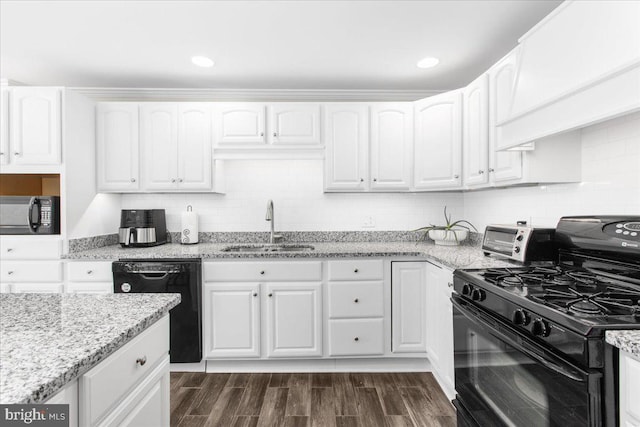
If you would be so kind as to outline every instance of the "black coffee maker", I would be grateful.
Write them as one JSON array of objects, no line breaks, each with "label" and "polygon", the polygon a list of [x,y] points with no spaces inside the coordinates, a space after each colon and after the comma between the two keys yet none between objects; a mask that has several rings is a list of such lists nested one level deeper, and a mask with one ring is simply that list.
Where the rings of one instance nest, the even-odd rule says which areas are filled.
[{"label": "black coffee maker", "polygon": [[165,209],[143,209],[135,210],[127,209],[121,211],[121,218],[119,232],[119,242],[122,247],[149,247],[161,245],[167,243],[167,237]]}]

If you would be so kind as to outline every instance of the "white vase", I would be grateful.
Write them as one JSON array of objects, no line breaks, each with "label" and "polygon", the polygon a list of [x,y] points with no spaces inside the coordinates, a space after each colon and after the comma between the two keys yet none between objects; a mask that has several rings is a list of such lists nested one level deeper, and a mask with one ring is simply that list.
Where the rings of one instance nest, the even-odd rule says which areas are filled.
[{"label": "white vase", "polygon": [[444,230],[429,230],[428,236],[434,241],[436,245],[453,246],[459,245],[459,243],[465,240],[468,236],[468,230],[464,229],[456,228],[458,229]]}]

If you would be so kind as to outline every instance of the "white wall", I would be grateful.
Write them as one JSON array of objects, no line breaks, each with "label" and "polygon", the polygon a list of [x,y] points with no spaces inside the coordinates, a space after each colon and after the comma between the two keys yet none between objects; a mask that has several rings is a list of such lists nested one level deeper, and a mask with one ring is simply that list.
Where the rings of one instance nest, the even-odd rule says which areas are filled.
[{"label": "white wall", "polygon": [[627,214],[640,215],[640,112],[594,125],[582,130],[582,183],[488,190],[464,193],[464,216],[480,229],[491,223],[514,223],[518,220],[528,220],[532,225],[555,227],[559,218],[564,215],[617,214]]},{"label": "white wall", "polygon": [[[265,220],[267,200],[273,199],[275,207],[275,230],[289,231],[404,230],[410,230],[436,222],[441,223],[443,219],[442,210],[446,204],[454,217],[459,217],[463,210],[461,193],[401,194],[323,194],[323,162],[319,160],[279,160],[275,161],[253,160],[230,160],[225,162],[226,195],[208,194],[155,194],[123,195],[122,208],[166,208],[169,231],[176,231],[180,229],[179,215],[190,203],[199,215],[200,231],[267,231],[270,225]],[[375,223],[375,227],[363,227],[363,223],[370,216]]]}]

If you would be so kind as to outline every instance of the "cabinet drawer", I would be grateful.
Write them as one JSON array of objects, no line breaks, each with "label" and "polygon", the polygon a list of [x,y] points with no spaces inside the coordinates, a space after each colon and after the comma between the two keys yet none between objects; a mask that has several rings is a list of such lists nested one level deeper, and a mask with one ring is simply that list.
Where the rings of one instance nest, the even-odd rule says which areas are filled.
[{"label": "cabinet drawer", "polygon": [[320,261],[308,262],[293,262],[265,261],[257,262],[251,261],[249,262],[206,262],[204,265],[204,281],[276,281],[318,281],[322,279],[322,265]]},{"label": "cabinet drawer", "polygon": [[354,355],[378,355],[384,353],[383,338],[384,334],[383,319],[361,319],[357,320],[329,320],[329,356]]},{"label": "cabinet drawer", "polygon": [[112,263],[110,262],[67,262],[68,280],[80,282],[92,281],[99,282],[112,282],[113,277],[112,272]]},{"label": "cabinet drawer", "polygon": [[[169,316],[167,315],[85,374],[80,379],[79,388],[80,424],[86,426],[94,426],[135,386],[151,372],[161,359],[165,359],[169,349]],[[141,359],[147,361],[142,365],[137,361]]]},{"label": "cabinet drawer", "polygon": [[1,263],[0,274],[0,281],[7,282],[55,282],[62,281],[62,262],[58,261],[40,261],[36,262],[26,261],[7,261]]},{"label": "cabinet drawer", "polygon": [[383,292],[383,282],[379,281],[372,282],[329,282],[328,287],[329,309],[329,317],[334,318],[382,317],[384,315]]},{"label": "cabinet drawer", "polygon": [[379,280],[383,279],[383,260],[342,260],[340,261],[328,261],[329,273],[329,280]]},{"label": "cabinet drawer", "polygon": [[113,293],[113,282],[70,282],[65,284],[65,293],[91,293],[98,294]]},{"label": "cabinet drawer", "polygon": [[14,283],[10,286],[13,293],[62,293],[63,289],[63,283]]},{"label": "cabinet drawer", "polygon": [[57,239],[46,239],[28,236],[22,237],[3,237],[0,239],[1,255],[1,259],[6,260],[21,260],[44,259],[60,259],[62,252],[62,241]]}]

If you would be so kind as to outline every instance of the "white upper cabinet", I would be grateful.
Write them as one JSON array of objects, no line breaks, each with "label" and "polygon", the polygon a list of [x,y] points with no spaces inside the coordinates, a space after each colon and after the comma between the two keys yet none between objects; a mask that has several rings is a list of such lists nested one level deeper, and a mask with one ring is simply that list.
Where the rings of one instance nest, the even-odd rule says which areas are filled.
[{"label": "white upper cabinet", "polygon": [[342,104],[329,104],[325,106],[325,137],[326,145],[325,168],[325,190],[336,191],[364,191],[368,189],[369,178],[368,173],[368,106],[364,104],[356,104],[344,103]]},{"label": "white upper cabinet", "polygon": [[35,87],[12,88],[8,102],[9,108],[9,116],[10,162],[17,165],[44,165],[59,164],[61,160],[61,92],[60,88]]},{"label": "white upper cabinet", "polygon": [[413,144],[413,103],[383,103],[381,104],[373,104],[370,109],[371,119],[370,147],[371,159],[371,190],[409,190],[411,185],[412,154]]},{"label": "white upper cabinet", "polygon": [[10,95],[8,87],[2,87],[0,90],[0,164],[7,164],[10,156],[9,145],[9,99]]},{"label": "white upper cabinet", "polygon": [[218,145],[224,145],[228,146],[254,144],[266,144],[265,114],[266,108],[264,104],[256,103],[218,103],[214,110],[215,143]]},{"label": "white upper cabinet", "polygon": [[519,48],[516,48],[492,67],[488,72],[489,84],[489,170],[490,180],[497,183],[522,178],[522,151],[497,151],[501,134],[501,128],[495,125],[508,117],[513,99],[513,91],[516,77]]},{"label": "white upper cabinet", "polygon": [[269,106],[269,122],[271,127],[270,138],[270,143],[274,145],[298,145],[321,144],[320,129],[320,104],[292,103],[278,103]]},{"label": "white upper cabinet", "polygon": [[114,103],[108,102],[98,104],[96,108],[96,122],[97,130],[96,134],[97,150],[96,154],[98,191],[137,191],[139,187],[139,152],[138,103]]},{"label": "white upper cabinet", "polygon": [[142,169],[143,189],[148,190],[168,190],[177,188],[178,173],[177,166],[178,136],[177,103],[149,103],[140,105],[140,137],[142,152]]},{"label": "white upper cabinet", "polygon": [[210,108],[206,104],[198,103],[181,103],[178,107],[178,187],[187,190],[208,190],[212,188],[212,136]]},{"label": "white upper cabinet", "polygon": [[489,169],[488,153],[489,149],[488,118],[488,76],[484,74],[467,86],[463,91],[463,181],[465,186],[481,186],[488,183]]},{"label": "white upper cabinet", "polygon": [[415,137],[414,142],[414,188],[418,190],[432,190],[461,188],[461,149],[462,141],[461,118],[461,91],[453,91],[414,102]]},{"label": "white upper cabinet", "polygon": [[503,134],[499,141],[499,149],[507,148],[561,132],[586,126],[596,122],[640,109],[640,1],[568,1],[561,5],[520,39],[520,55],[512,107],[508,117],[498,123],[503,129]]}]

